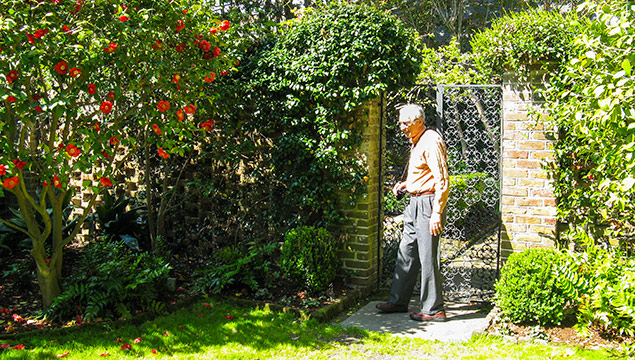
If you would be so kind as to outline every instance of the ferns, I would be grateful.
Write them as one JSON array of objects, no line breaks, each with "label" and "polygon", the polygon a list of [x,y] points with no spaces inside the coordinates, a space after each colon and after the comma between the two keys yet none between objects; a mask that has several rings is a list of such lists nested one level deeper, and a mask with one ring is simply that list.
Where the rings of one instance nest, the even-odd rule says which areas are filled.
[{"label": "ferns", "polygon": [[82,260],[75,274],[71,277],[62,294],[56,299],[46,312],[46,316],[50,318],[67,318],[78,315],[87,321],[100,317],[106,318],[113,317],[131,317],[131,311],[147,311],[157,313],[164,311],[165,306],[157,301],[160,291],[164,290],[167,276],[171,267],[161,258],[154,257],[147,253],[133,253],[121,242],[98,242],[87,246]]}]

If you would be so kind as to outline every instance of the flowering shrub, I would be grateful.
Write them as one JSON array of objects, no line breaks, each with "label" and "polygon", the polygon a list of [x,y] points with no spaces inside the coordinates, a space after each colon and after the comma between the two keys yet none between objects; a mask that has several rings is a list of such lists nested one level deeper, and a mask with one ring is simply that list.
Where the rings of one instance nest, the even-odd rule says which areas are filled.
[{"label": "flowering shrub", "polygon": [[[2,185],[0,195],[14,194],[28,226],[19,229],[33,240],[33,253],[37,266],[39,283],[46,307],[60,291],[58,281],[61,273],[62,249],[77,233],[101,190],[113,185],[113,176],[136,150],[149,146],[162,158],[185,153],[188,144],[211,128],[197,125],[213,116],[203,111],[194,111],[201,90],[216,85],[205,80],[210,74],[227,70],[233,62],[223,50],[231,24],[217,20],[211,12],[192,1],[81,1],[35,1],[7,0],[0,4],[0,71],[4,78],[0,85],[0,119],[0,157]],[[83,188],[93,192],[88,204],[68,237],[61,233],[61,200],[72,188],[71,181],[80,179],[79,174],[90,174],[81,178]],[[44,217],[44,225],[39,227],[35,217]],[[16,227],[0,219],[6,226]],[[178,115],[183,108],[187,115]],[[51,233],[52,242],[45,242]],[[53,211],[46,210],[49,203]]]}]

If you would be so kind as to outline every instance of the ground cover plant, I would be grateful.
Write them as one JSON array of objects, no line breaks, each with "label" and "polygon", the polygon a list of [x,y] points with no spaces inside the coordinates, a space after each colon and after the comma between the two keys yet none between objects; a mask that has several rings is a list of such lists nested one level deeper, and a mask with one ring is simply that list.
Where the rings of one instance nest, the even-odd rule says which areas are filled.
[{"label": "ground cover plant", "polygon": [[0,357],[4,359],[52,358],[61,357],[72,359],[127,358],[170,359],[254,359],[322,359],[343,358],[350,359],[389,358],[412,359],[419,358],[442,359],[507,359],[512,353],[516,358],[529,359],[543,359],[547,356],[554,358],[564,357],[570,359],[605,359],[611,356],[609,352],[601,350],[589,350],[532,343],[515,345],[495,338],[478,337],[464,343],[445,343],[397,337],[351,329],[300,319],[297,314],[273,312],[267,308],[241,307],[226,301],[214,299],[202,299],[167,316],[160,317],[138,324],[95,324],[87,327],[14,337],[10,339],[0,337]]}]

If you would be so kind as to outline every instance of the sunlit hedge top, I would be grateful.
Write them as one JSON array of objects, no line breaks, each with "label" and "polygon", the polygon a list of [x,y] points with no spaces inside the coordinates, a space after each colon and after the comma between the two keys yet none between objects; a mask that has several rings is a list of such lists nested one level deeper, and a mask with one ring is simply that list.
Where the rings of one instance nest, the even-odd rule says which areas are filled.
[{"label": "sunlit hedge top", "polygon": [[528,71],[544,64],[564,64],[568,59],[572,50],[572,42],[579,31],[577,21],[572,21],[577,16],[573,13],[564,15],[554,11],[544,11],[532,10],[526,12],[512,13],[493,21],[491,28],[476,34],[472,39],[471,43],[477,67],[494,81],[498,81],[503,72],[508,71],[514,72],[520,76],[527,75]]}]

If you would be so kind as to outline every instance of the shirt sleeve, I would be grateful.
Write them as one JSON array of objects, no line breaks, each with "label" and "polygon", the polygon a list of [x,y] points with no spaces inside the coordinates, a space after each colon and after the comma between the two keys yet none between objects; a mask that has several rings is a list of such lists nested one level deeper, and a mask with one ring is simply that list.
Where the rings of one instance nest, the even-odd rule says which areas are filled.
[{"label": "shirt sleeve", "polygon": [[440,216],[445,208],[449,193],[449,177],[447,163],[447,153],[445,145],[440,137],[436,137],[436,140],[426,150],[425,157],[426,155],[427,164],[433,176],[435,184],[435,194],[432,212],[433,215],[436,214]]}]

